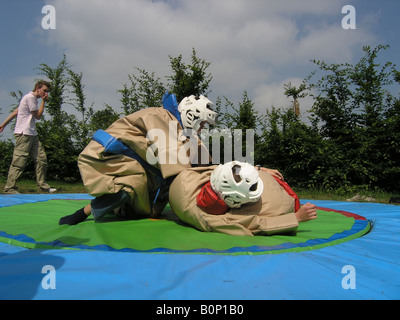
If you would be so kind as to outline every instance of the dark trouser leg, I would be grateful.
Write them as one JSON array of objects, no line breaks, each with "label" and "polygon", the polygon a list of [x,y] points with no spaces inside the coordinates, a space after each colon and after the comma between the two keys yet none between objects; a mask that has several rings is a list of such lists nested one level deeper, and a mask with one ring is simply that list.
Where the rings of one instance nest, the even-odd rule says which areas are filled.
[{"label": "dark trouser leg", "polygon": [[113,212],[113,210],[119,207],[125,203],[130,200],[130,196],[128,192],[122,190],[115,194],[106,194],[96,198],[92,200],[91,205],[91,213],[95,220],[99,220],[107,214]]}]

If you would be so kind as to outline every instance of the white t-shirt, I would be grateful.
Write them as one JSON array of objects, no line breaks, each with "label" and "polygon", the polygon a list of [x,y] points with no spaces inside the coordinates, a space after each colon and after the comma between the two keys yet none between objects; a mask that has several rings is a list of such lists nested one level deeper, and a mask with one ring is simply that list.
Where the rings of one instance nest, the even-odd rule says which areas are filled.
[{"label": "white t-shirt", "polygon": [[17,118],[16,124],[14,132],[16,134],[20,134],[36,136],[38,134],[36,130],[36,118],[32,114],[33,111],[38,111],[39,109],[38,104],[38,100],[35,95],[31,92],[23,97],[19,105],[18,113]]}]

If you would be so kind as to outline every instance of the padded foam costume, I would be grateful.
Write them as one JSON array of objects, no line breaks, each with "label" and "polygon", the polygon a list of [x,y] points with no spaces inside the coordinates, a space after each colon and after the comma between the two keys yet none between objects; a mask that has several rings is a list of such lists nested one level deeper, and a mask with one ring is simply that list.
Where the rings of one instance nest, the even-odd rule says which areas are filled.
[{"label": "padded foam costume", "polygon": [[262,179],[264,185],[264,189],[260,200],[254,203],[250,203],[243,205],[237,209],[230,208],[225,214],[210,214],[200,208],[197,204],[196,198],[204,186],[209,182],[212,171],[216,168],[216,166],[208,167],[190,168],[180,173],[171,184],[169,193],[170,205],[177,216],[183,221],[201,231],[214,232],[219,232],[232,235],[243,235],[247,236],[260,235],[270,235],[280,233],[286,233],[295,232],[298,226],[298,222],[294,212],[297,200],[292,196],[288,192],[273,176],[268,173],[263,171],[259,171],[260,178]]},{"label": "padded foam costume", "polygon": [[[151,166],[156,170],[148,170],[136,159],[124,154],[114,154],[107,152],[102,144],[93,139],[78,157],[78,164],[83,182],[90,195],[97,197],[107,194],[115,194],[123,190],[129,193],[130,201],[124,205],[124,213],[128,218],[132,215],[149,216],[154,216],[161,213],[168,201],[167,197],[163,196],[168,192],[168,182],[162,188],[162,181],[167,181],[186,169],[191,167],[191,163],[176,156],[189,143],[193,143],[192,136],[189,140],[184,133],[175,101],[171,104],[163,99],[164,107],[155,107],[144,109],[122,118],[113,123],[105,132],[123,144],[127,149],[131,149],[141,160],[147,162],[148,151],[150,147],[154,149],[155,142],[148,139],[148,134],[150,130],[154,129],[156,133],[164,134],[166,138],[163,143],[158,143],[154,154],[166,161],[160,161]],[[206,152],[208,164],[209,156],[199,138],[197,147],[203,151],[196,153],[204,158]],[[168,92],[164,98],[168,97]]]}]

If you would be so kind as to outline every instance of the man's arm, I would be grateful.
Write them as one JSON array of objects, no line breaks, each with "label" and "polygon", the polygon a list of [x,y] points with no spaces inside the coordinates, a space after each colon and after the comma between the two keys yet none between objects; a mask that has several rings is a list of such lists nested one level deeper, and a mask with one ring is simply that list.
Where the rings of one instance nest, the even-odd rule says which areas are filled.
[{"label": "man's arm", "polygon": [[38,120],[40,120],[42,116],[44,111],[44,107],[45,103],[48,99],[48,95],[46,92],[46,94],[43,98],[41,104],[39,108],[39,110],[35,111],[32,112],[33,116]]},{"label": "man's arm", "polygon": [[0,133],[4,130],[7,125],[17,116],[18,112],[18,109],[20,108],[18,108],[14,110],[6,119],[0,126]]}]

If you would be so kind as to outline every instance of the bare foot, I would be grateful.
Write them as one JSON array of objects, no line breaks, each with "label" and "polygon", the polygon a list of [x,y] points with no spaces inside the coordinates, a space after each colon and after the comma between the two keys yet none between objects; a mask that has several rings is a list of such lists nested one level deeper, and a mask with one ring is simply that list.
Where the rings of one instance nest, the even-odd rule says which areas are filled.
[{"label": "bare foot", "polygon": [[310,203],[306,203],[308,204],[303,205],[295,214],[297,218],[298,222],[305,222],[311,220],[317,219],[316,205]]}]

